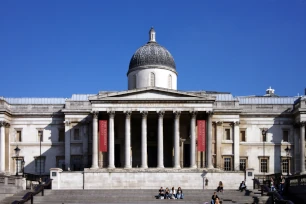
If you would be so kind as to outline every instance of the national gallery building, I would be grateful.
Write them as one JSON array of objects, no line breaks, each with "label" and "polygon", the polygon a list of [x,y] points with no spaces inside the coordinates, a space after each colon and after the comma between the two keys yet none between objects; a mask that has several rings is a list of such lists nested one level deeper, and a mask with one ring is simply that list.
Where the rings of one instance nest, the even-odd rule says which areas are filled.
[{"label": "national gallery building", "polygon": [[[297,97],[279,96],[270,87],[260,96],[246,96],[234,97],[231,93],[207,91],[177,91],[178,75],[174,59],[168,50],[156,42],[156,33],[152,27],[149,33],[149,41],[135,52],[130,61],[128,72],[128,91],[101,91],[95,94],[73,94],[71,98],[12,98],[0,97],[0,173],[21,175],[24,173],[40,175],[51,175],[56,183],[54,188],[117,188],[125,182],[126,187],[133,188],[141,182],[144,188],[159,188],[161,180],[178,185],[185,183],[188,188],[204,188],[204,180],[211,182],[205,186],[216,187],[219,180],[226,182],[237,179],[236,188],[246,175],[248,168],[255,175],[281,173],[286,174],[305,174],[305,142],[306,96]],[[68,176],[76,181],[72,184],[64,179]],[[113,182],[118,180],[118,186]]]}]

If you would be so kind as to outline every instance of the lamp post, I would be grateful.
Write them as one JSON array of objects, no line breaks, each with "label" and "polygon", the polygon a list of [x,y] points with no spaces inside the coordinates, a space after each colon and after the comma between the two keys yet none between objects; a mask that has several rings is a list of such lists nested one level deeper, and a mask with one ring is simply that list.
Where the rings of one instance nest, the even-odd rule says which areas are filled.
[{"label": "lamp post", "polygon": [[285,148],[287,159],[287,166],[288,164],[287,173],[287,178],[289,175],[289,171],[290,167],[289,162],[290,150],[291,150],[288,146],[288,144],[286,148]]},{"label": "lamp post", "polygon": [[20,150],[20,148],[18,148],[18,144],[14,150],[15,151],[16,165],[16,176],[18,176],[18,161]]},{"label": "lamp post", "polygon": [[[263,128],[265,129],[262,129],[262,134],[263,148],[263,156],[265,160],[265,143],[266,139],[267,129]],[[264,184],[266,179],[265,178],[265,170],[266,172],[265,168],[263,172],[264,174]]]}]

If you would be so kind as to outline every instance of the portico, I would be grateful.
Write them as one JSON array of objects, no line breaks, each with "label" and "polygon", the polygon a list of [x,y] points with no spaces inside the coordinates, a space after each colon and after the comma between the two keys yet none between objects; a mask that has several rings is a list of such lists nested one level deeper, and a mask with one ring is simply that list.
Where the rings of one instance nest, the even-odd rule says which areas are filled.
[{"label": "portico", "polygon": [[[127,169],[134,168],[171,168],[178,169],[186,167],[191,168],[197,168],[197,164],[203,164],[207,161],[207,167],[212,166],[211,154],[206,154],[199,159],[196,148],[196,123],[197,117],[211,122],[213,101],[216,99],[211,96],[202,95],[202,96],[171,90],[155,87],[121,92],[112,95],[102,94],[89,98],[92,104],[93,114],[93,118],[92,169],[103,168],[123,168]],[[98,120],[108,120],[108,152],[104,152],[100,155],[98,151]],[[186,139],[189,146],[188,151],[181,156],[183,150],[180,146],[181,139]],[[207,137],[207,152],[211,152],[211,143]],[[210,122],[207,127],[209,136],[212,129]],[[102,161],[99,167],[98,160]]]}]

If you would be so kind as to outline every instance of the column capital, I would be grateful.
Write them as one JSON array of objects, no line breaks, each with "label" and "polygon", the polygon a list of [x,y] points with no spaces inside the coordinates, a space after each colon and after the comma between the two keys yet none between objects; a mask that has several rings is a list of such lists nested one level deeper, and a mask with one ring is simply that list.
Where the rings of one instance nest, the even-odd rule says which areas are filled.
[{"label": "column capital", "polygon": [[162,111],[158,111],[158,114],[160,118],[164,118],[163,117],[165,113],[165,111],[161,110]]},{"label": "column capital", "polygon": [[0,127],[3,127],[1,126],[5,127],[7,124],[8,123],[4,121],[0,121]]},{"label": "column capital", "polygon": [[175,118],[179,118],[181,113],[181,111],[173,111],[173,112],[175,116]]},{"label": "column capital", "polygon": [[238,121],[234,121],[232,124],[235,126],[239,126],[240,122]]},{"label": "column capital", "polygon": [[130,119],[131,117],[132,111],[125,111],[124,113],[126,114],[126,118]]},{"label": "column capital", "polygon": [[190,114],[192,118],[195,118],[197,115],[197,111],[190,111]]},{"label": "column capital", "polygon": [[213,121],[212,123],[218,126],[221,126],[223,123],[223,121]]},{"label": "column capital", "polygon": [[149,111],[141,111],[142,118],[147,118],[148,112]]},{"label": "column capital", "polygon": [[115,116],[115,111],[107,111],[107,113],[108,113],[110,118],[114,118]]},{"label": "column capital", "polygon": [[72,123],[68,120],[65,120],[64,122],[66,127],[67,126],[68,126]]},{"label": "column capital", "polygon": [[212,116],[213,115],[213,111],[208,111],[206,112],[208,116]]},{"label": "column capital", "polygon": [[99,114],[99,111],[93,111],[92,114],[93,114],[93,118],[97,119]]}]

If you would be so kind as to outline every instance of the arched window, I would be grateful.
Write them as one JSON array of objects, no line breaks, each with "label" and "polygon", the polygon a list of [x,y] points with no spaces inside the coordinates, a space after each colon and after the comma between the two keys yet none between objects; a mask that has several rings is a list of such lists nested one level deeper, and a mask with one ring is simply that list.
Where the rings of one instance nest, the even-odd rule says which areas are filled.
[{"label": "arched window", "polygon": [[168,77],[168,88],[171,89],[172,89],[172,76],[170,74]]},{"label": "arched window", "polygon": [[137,87],[137,79],[136,75],[133,75],[133,88],[136,89]]},{"label": "arched window", "polygon": [[154,87],[155,85],[155,75],[152,71],[150,74],[150,86]]}]

